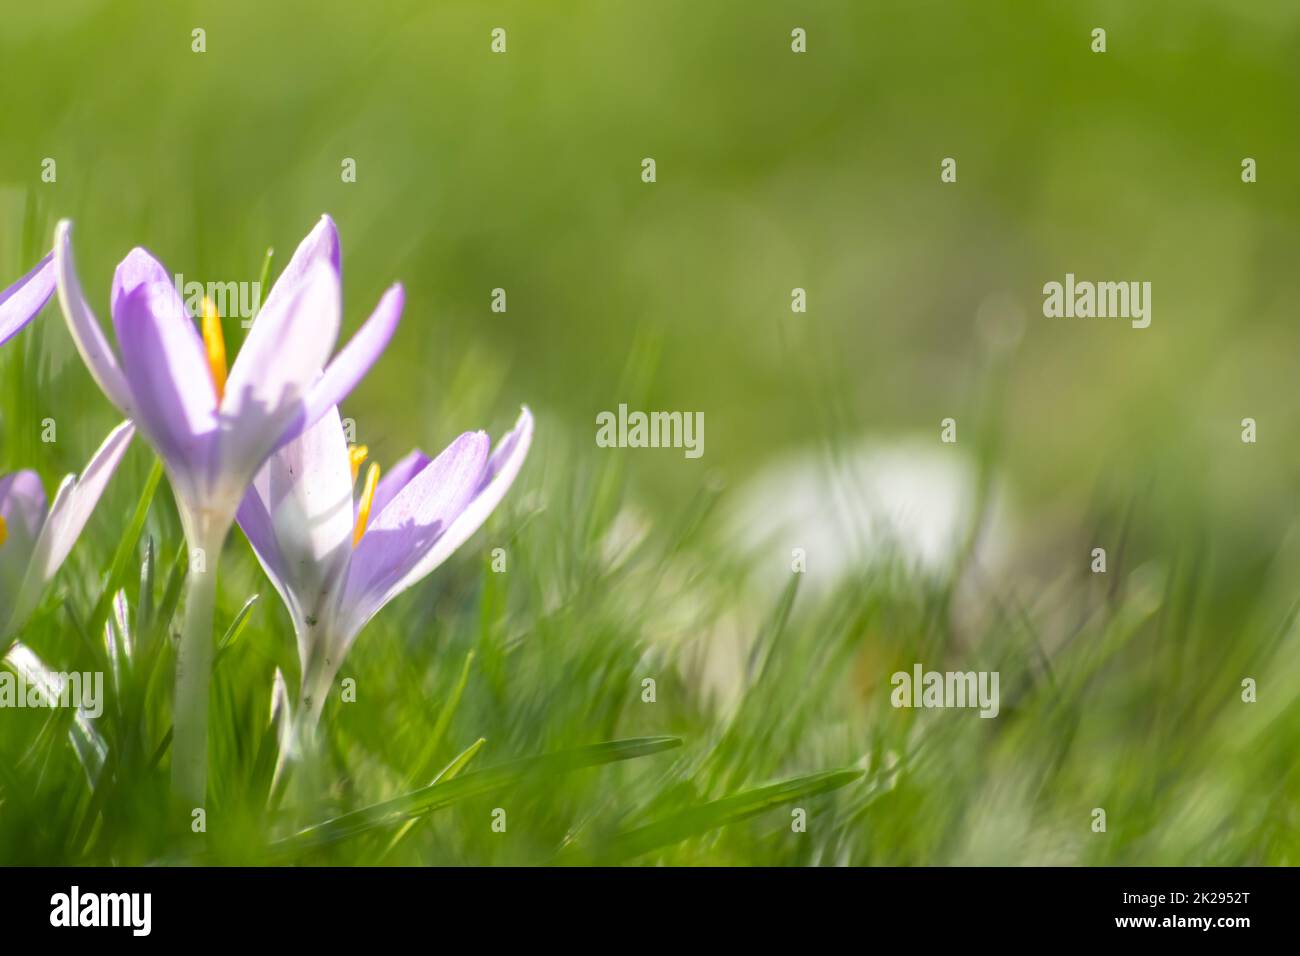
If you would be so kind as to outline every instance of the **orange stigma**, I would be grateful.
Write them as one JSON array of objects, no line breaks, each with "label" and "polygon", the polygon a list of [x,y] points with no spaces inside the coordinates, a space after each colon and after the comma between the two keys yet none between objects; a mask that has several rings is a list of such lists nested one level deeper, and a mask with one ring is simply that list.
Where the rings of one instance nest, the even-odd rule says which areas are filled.
[{"label": "orange stigma", "polygon": [[372,462],[368,469],[362,494],[358,507],[353,544],[354,548],[359,544],[366,530],[372,509],[380,475],[380,467]]},{"label": "orange stigma", "polygon": [[221,322],[216,307],[211,298],[205,296],[202,305],[202,335],[205,346],[208,363],[218,403],[223,399],[228,374],[227,357]]},{"label": "orange stigma", "polygon": [[3,546],[7,540],[8,535],[6,519],[0,514],[0,546]]},{"label": "orange stigma", "polygon": [[368,447],[364,445],[354,445],[349,447],[348,453],[352,479],[354,485],[359,475],[361,465],[368,459]]}]

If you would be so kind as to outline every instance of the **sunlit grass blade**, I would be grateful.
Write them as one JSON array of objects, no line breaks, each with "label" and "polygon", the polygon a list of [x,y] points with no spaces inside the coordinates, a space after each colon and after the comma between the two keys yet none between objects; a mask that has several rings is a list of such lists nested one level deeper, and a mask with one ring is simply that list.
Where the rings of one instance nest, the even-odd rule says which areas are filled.
[{"label": "sunlit grass blade", "polygon": [[[486,743],[486,738],[481,737],[458,755],[430,782],[430,786],[449,781],[457,776],[474,758]],[[413,818],[406,821],[393,837],[381,855],[381,859],[388,856],[413,828],[419,820]]]},{"label": "sunlit grass blade", "polygon": [[[188,572],[189,559],[188,550],[182,543],[178,548],[164,589],[162,598],[158,603],[152,618],[152,625],[147,635],[150,648],[156,646],[178,610],[184,585]],[[146,635],[142,634],[142,641]]]},{"label": "sunlit grass blade", "polygon": [[254,594],[248,599],[237,613],[218,644],[215,660],[220,658],[223,653],[233,646],[247,628],[252,610],[259,600],[260,595]]},{"label": "sunlit grass blade", "polygon": [[589,767],[650,755],[680,746],[681,738],[660,736],[618,740],[522,759],[436,783],[400,797],[351,812],[308,828],[276,844],[277,848],[289,852],[331,844],[370,830],[395,824],[442,808],[459,801],[511,785],[532,776],[551,776]]},{"label": "sunlit grass blade", "polygon": [[408,782],[414,782],[424,774],[429,763],[436,758],[442,741],[459,705],[468,681],[475,655],[472,649],[468,653],[455,686],[441,709],[419,759]]},{"label": "sunlit grass blade", "polygon": [[156,566],[155,544],[152,536],[147,536],[145,543],[145,555],[142,564],[136,614],[136,623],[137,635],[141,636],[148,632],[152,626],[154,611],[154,597]]},{"label": "sunlit grass blade", "polygon": [[268,247],[264,256],[259,276],[259,289],[262,290],[264,296],[269,287],[269,279],[272,266],[275,255],[275,251],[273,247]]},{"label": "sunlit grass blade", "polygon": [[[798,799],[817,796],[840,788],[861,779],[863,770],[836,770],[807,775],[741,793],[677,812],[663,819],[629,831],[615,838],[605,847],[599,850],[600,863],[614,863],[632,859],[753,816],[780,805]],[[579,862],[585,857],[581,850],[574,848],[563,853],[557,862]]]},{"label": "sunlit grass blade", "polygon": [[458,775],[478,753],[486,743],[486,738],[480,737],[451,761],[431,782],[431,786],[443,782],[449,781]]}]

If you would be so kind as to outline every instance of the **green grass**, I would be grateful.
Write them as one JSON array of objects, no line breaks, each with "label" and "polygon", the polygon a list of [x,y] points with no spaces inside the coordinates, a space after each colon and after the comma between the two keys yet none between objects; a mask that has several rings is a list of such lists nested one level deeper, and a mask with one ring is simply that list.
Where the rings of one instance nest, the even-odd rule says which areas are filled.
[{"label": "green grass", "polygon": [[[207,833],[197,836],[167,798],[170,700],[178,605],[187,564],[171,503],[144,447],[134,449],[91,529],[22,638],[58,670],[105,670],[110,678],[106,714],[95,723],[105,748],[102,769],[78,756],[67,711],[5,711],[0,750],[0,856],[6,863],[420,863],[919,864],[923,863],[1278,864],[1296,861],[1298,707],[1296,634],[1286,602],[1291,579],[1265,568],[1230,635],[1213,624],[1210,549],[1173,568],[1162,583],[1115,567],[1113,591],[1077,576],[1060,582],[1050,612],[1059,641],[1023,607],[989,608],[979,635],[955,618],[952,582],[921,582],[894,570],[864,572],[814,600],[800,593],[800,576],[743,615],[735,559],[711,548],[715,490],[656,525],[614,566],[600,556],[627,494],[615,464],[578,470],[542,429],[538,452],[502,514],[440,573],[389,608],[363,634],[339,676],[356,681],[356,702],[327,704],[318,748],[273,787],[278,735],[270,719],[275,669],[294,687],[297,668],[290,623],[237,533],[227,545],[218,612]],[[957,669],[995,667],[1002,673],[1002,715],[991,721],[963,712],[897,710],[889,706],[887,674],[916,660]],[[753,621],[748,665],[732,675],[739,696],[724,702],[704,682],[689,639],[715,632],[726,617]],[[1260,679],[1260,703],[1239,701],[1240,676]],[[1107,809],[1108,833],[1090,832],[1092,807]],[[490,548],[507,548],[507,572],[490,571]],[[673,616],[687,640],[665,639],[662,621]],[[806,810],[807,832],[793,832],[792,808]],[[656,679],[656,701],[642,700],[643,678]],[[506,832],[491,828],[496,809],[505,809]]]},{"label": "green grass", "polygon": [[[661,864],[1295,864],[1300,861],[1300,568],[1295,241],[1300,222],[1294,3],[1190,0],[1069,4],[735,0],[654,3],[414,2],[322,12],[310,3],[120,3],[7,11],[0,60],[16,82],[0,94],[0,286],[24,272],[47,246],[57,218],[72,217],[86,295],[105,322],[112,266],[139,243],[189,279],[256,280],[274,246],[273,274],[322,211],[340,223],[348,335],[393,280],[407,284],[407,314],[387,355],[343,408],[381,464],[480,426],[499,436],[525,401],[538,417],[533,454],[499,512],[454,558],[373,620],[342,665],[357,699],[326,704],[318,745],[280,777],[272,694],[277,669],[292,690],[299,673],[290,620],[237,531],[220,560],[206,834],[168,796],[173,671],[188,562],[170,490],[139,439],[22,638],[56,670],[104,670],[111,684],[92,759],[66,711],[0,710],[0,863]],[[788,574],[788,543],[739,546],[731,521],[750,480],[779,456],[801,452],[823,470],[866,441],[932,441],[952,414],[982,502],[1011,499],[1006,553],[994,560],[977,539],[941,574],[814,549],[807,574]],[[37,467],[48,487],[83,464],[116,420],[82,368],[55,307],[0,352],[0,472]],[[1065,274],[1154,283],[1153,327],[1051,322],[1041,317],[1041,284]],[[594,416],[617,405],[705,412],[706,457],[594,447]],[[918,661],[931,669],[1000,671],[1001,715],[893,709],[888,677]],[[510,54],[493,59],[487,41],[494,25],[510,28]],[[806,59],[788,52],[794,23],[809,29]],[[1108,26],[1110,53],[1089,53],[1089,29]],[[1259,444],[1240,443],[1238,421],[1259,418]],[[959,182],[939,183],[940,158],[959,158]],[[809,313],[789,313],[793,286],[809,289]],[[1239,162],[1259,158],[1260,182],[1241,184]],[[509,313],[489,312],[490,289],[508,289]],[[190,53],[190,29],[208,28],[209,52]],[[988,316],[1020,334],[1001,351]],[[659,161],[654,187],[638,180],[645,155]],[[1109,552],[1105,576],[1087,570],[1095,546]],[[38,181],[45,156],[58,158],[58,183]],[[358,182],[340,182],[339,161],[358,159]],[[1258,703],[1240,699],[1246,677],[1258,681]]]}]

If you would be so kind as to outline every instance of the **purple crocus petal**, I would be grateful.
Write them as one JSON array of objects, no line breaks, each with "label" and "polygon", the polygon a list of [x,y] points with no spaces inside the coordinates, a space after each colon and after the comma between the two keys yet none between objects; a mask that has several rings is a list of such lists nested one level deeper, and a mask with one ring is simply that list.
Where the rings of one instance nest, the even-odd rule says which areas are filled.
[{"label": "purple crocus petal", "polygon": [[428,552],[479,491],[488,465],[489,439],[484,432],[469,432],[460,436],[414,478],[396,496],[368,528],[354,552],[343,596],[345,644],[350,642],[363,625],[397,593],[395,589],[424,554]]},{"label": "purple crocus petal", "polygon": [[339,405],[367,373],[388,345],[400,320],[404,304],[404,290],[398,283],[387,291],[371,315],[328,366],[310,390],[302,412],[280,439],[282,445],[313,425],[330,407]]},{"label": "purple crocus petal", "polygon": [[56,227],[54,257],[58,297],[74,342],[92,377],[111,402],[127,417],[134,417],[134,404],[130,389],[96,318],[87,304],[77,275],[71,245],[72,222],[63,219]]},{"label": "purple crocus petal", "polygon": [[528,453],[533,435],[533,421],[530,411],[524,406],[513,430],[503,438],[493,453],[471,499],[446,529],[428,546],[412,554],[408,569],[388,590],[371,615],[399,594],[413,586],[437,568],[482,526],[512,485]]},{"label": "purple crocus petal", "polygon": [[279,315],[291,307],[302,283],[315,266],[323,264],[330,268],[341,280],[341,248],[336,226],[328,215],[324,215],[313,229],[300,243],[287,265],[273,285],[259,311],[257,321],[265,317]]},{"label": "purple crocus petal", "polygon": [[[34,471],[22,471],[0,477],[0,516],[6,523],[6,540],[0,547],[0,628],[4,625],[15,597],[26,573],[30,558],[46,514],[46,495],[39,476]],[[0,646],[8,635],[6,631],[0,629]]]},{"label": "purple crocus petal", "polygon": [[371,515],[377,518],[381,515],[392,500],[406,485],[430,463],[430,459],[421,451],[414,450],[390,468],[382,476],[378,484],[371,508]]},{"label": "purple crocus petal", "polygon": [[68,476],[60,486],[44,523],[33,559],[33,566],[41,578],[42,585],[51,579],[65,560],[92,514],[109,482],[125,455],[135,434],[135,425],[127,420],[114,428],[94,454],[81,474]]},{"label": "purple crocus petal", "polygon": [[136,248],[120,264],[115,275],[112,300],[113,319],[136,412],[133,416],[165,461],[172,479],[184,486],[178,490],[192,502],[200,492],[217,423],[216,395],[203,344],[164,268],[146,251]]},{"label": "purple crocus petal", "polygon": [[17,532],[23,531],[34,540],[44,520],[47,502],[43,486],[37,472],[25,470],[0,477],[0,516],[6,520],[10,541]]},{"label": "purple crocus petal", "polygon": [[[323,215],[313,229],[299,244],[289,262],[274,283],[258,312],[247,340],[239,352],[242,357],[250,348],[257,349],[259,341],[270,344],[289,323],[302,300],[304,285],[317,269],[322,266],[331,271],[341,287],[341,247],[336,226],[328,215]],[[323,359],[316,371],[324,365]]]},{"label": "purple crocus petal", "polygon": [[300,638],[306,639],[310,628],[331,614],[350,558],[353,531],[352,480],[345,437],[338,409],[331,409],[315,426],[267,460],[241,506],[238,520],[294,618]]},{"label": "purple crocus petal", "polygon": [[240,496],[256,471],[279,444],[280,437],[302,414],[303,402],[334,347],[341,319],[341,295],[338,273],[328,261],[314,261],[282,309],[260,313],[231,370],[221,408],[220,466],[227,477],[238,485],[236,495]]},{"label": "purple crocus petal", "polygon": [[279,548],[267,503],[269,496],[269,473],[265,468],[253,481],[241,502],[235,519],[252,547],[256,556],[286,605],[293,608],[292,598],[285,586],[288,576],[285,562]]},{"label": "purple crocus petal", "polygon": [[68,476],[60,486],[34,546],[26,576],[18,593],[9,622],[10,631],[20,626],[35,607],[41,593],[62,565],[93,512],[108,483],[128,448],[135,432],[134,424],[125,421],[112,431],[90,460],[80,477]]},{"label": "purple crocus petal", "polygon": [[0,345],[2,345],[24,328],[41,310],[52,296],[56,285],[52,251],[44,257],[34,268],[12,285],[0,293]]}]

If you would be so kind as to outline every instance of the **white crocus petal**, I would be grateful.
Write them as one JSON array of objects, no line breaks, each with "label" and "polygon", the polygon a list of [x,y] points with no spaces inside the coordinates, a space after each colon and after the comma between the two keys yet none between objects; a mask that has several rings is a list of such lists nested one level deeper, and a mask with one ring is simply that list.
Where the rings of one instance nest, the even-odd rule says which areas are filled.
[{"label": "white crocus petal", "polygon": [[38,688],[43,700],[60,700],[64,686],[64,680],[50,668],[46,666],[32,650],[20,642],[15,642],[3,659],[17,675],[21,676],[28,685]]},{"label": "white crocus petal", "polygon": [[[39,687],[43,700],[62,700],[65,684],[64,676],[52,671],[29,647],[16,641],[5,656],[4,661],[27,685]],[[93,715],[86,710],[83,701],[77,701],[77,710],[69,735],[89,782],[93,786],[101,771],[108,752],[107,745],[91,722]],[[98,704],[102,710],[102,699]]]},{"label": "white crocus petal", "polygon": [[133,438],[135,430],[131,422],[124,422],[112,431],[90,461],[80,477],[71,475],[64,479],[56,495],[34,546],[28,568],[10,615],[6,631],[12,632],[20,626],[35,607],[43,590],[62,565],[94,510],[102,494]]},{"label": "white crocus petal", "polygon": [[104,393],[127,418],[134,417],[134,406],[131,392],[115,356],[85,298],[77,274],[71,244],[72,223],[68,220],[61,220],[56,227],[54,254],[58,298],[74,342],[89,372]]},{"label": "white crocus petal", "polygon": [[[307,645],[318,631],[329,623],[350,558],[353,531],[352,478],[346,439],[337,407],[331,408],[317,424],[273,456],[259,477],[258,491],[267,510],[279,552],[280,573],[284,580],[280,589],[295,616],[300,641]],[[300,646],[301,659],[307,661],[310,647]]]}]

